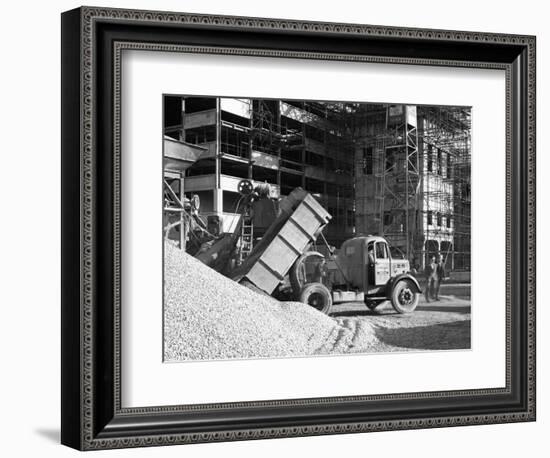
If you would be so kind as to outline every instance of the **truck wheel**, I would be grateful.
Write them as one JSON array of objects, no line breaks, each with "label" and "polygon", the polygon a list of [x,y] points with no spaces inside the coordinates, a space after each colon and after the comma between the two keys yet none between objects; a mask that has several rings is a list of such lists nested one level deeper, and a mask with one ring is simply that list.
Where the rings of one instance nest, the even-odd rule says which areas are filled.
[{"label": "truck wheel", "polygon": [[394,309],[401,314],[413,312],[417,306],[419,301],[419,294],[415,292],[414,286],[410,280],[399,280],[394,286],[391,296],[391,302]]},{"label": "truck wheel", "polygon": [[305,286],[300,293],[299,297],[299,301],[309,305],[321,312],[329,315],[332,305],[332,297],[330,292],[327,287],[320,283],[310,283]]}]

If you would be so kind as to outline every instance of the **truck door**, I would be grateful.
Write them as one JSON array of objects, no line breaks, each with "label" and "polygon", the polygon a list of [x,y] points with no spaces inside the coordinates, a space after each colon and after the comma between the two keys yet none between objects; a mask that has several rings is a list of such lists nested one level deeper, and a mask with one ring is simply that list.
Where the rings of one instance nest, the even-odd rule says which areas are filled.
[{"label": "truck door", "polygon": [[377,241],[375,245],[375,285],[378,286],[385,285],[389,281],[390,277],[390,260],[388,252],[387,244],[381,241]]}]

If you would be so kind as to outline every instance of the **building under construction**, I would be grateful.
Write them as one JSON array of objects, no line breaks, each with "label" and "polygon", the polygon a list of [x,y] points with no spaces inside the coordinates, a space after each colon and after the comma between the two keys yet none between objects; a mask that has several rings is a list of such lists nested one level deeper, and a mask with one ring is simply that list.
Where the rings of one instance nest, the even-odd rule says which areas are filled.
[{"label": "building under construction", "polygon": [[205,149],[195,163],[186,170],[184,192],[199,196],[201,214],[205,216],[214,215],[220,218],[223,232],[229,232],[234,227],[239,216],[236,212],[240,197],[238,185],[243,178],[251,180],[253,184],[268,183],[271,189],[271,198],[276,199],[289,194],[294,188],[301,187],[311,193],[332,214],[332,219],[324,234],[328,241],[337,246],[355,234],[355,220],[353,194],[354,150],[352,138],[345,133],[344,125],[339,123],[340,118],[329,112],[326,104],[315,102],[258,99],[243,99],[212,97],[166,97],[164,107],[165,135],[191,148],[195,146]]},{"label": "building under construction", "polygon": [[[327,240],[338,248],[344,240],[359,234],[382,234],[418,268],[423,268],[429,256],[442,254],[450,270],[470,270],[470,149],[471,121],[469,108],[280,100],[168,96],[164,104],[165,174],[175,198],[183,198],[184,194],[199,196],[201,215],[219,220],[219,231],[231,233],[239,217],[236,212],[240,197],[238,186],[243,177],[256,184],[269,183],[273,201],[287,195],[297,186],[310,192],[333,216],[325,231]],[[174,147],[190,149],[198,159],[184,169],[170,170],[170,150]]]},{"label": "building under construction", "polygon": [[470,270],[470,153],[471,121],[469,108],[396,105],[368,105],[362,114],[362,122],[356,136],[356,143],[355,198],[357,231],[367,233],[377,233],[385,236],[410,259],[413,265],[422,268],[430,257],[441,254],[450,270]]}]

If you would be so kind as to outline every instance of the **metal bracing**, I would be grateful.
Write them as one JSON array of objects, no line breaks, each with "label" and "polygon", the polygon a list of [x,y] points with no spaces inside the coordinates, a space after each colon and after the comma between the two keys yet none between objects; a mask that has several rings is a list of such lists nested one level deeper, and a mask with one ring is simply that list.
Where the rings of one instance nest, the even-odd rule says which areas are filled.
[{"label": "metal bracing", "polygon": [[[344,239],[358,233],[382,233],[421,267],[430,253],[444,252],[449,255],[455,268],[469,268],[470,208],[470,140],[471,116],[469,107],[452,107],[370,104],[354,102],[318,102],[266,99],[247,99],[250,106],[249,123],[238,122],[233,129],[234,114],[227,113],[223,120],[218,107],[216,129],[225,128],[225,137],[216,139],[226,151],[238,151],[238,155],[222,154],[219,146],[215,153],[217,169],[213,172],[205,162],[197,163],[195,175],[215,173],[218,181],[220,174],[269,182],[277,187],[280,196],[301,185],[314,194],[333,216],[326,234],[336,246]],[[214,199],[216,212],[223,212],[223,197],[221,190]],[[212,148],[207,131],[203,137],[193,137],[197,143]]]},{"label": "metal bracing", "polygon": [[416,211],[418,207],[418,195],[420,179],[418,145],[418,131],[416,123],[416,107],[404,106],[387,106],[385,130],[388,136],[383,147],[379,151],[377,157],[378,169],[375,173],[375,195],[376,217],[379,223],[379,234],[393,238],[395,242],[410,258],[417,228],[416,223]]},{"label": "metal bracing", "polygon": [[441,241],[439,248],[440,253],[446,259],[448,267],[453,269],[468,270],[470,266],[471,206],[470,184],[471,170],[471,114],[469,108],[459,107],[422,107],[421,114],[425,121],[422,135],[425,145],[431,145],[432,150],[437,152],[437,165],[431,173],[437,178],[431,181],[431,186],[424,190],[423,196],[425,211],[430,212],[435,216],[437,211],[433,203],[439,203],[439,207],[445,209],[443,217],[439,214],[438,219],[444,219],[444,223],[440,226],[436,224],[432,225],[427,235],[427,239]]},{"label": "metal bracing", "polygon": [[383,109],[385,113],[385,119],[381,116],[382,106],[368,113],[366,133],[359,139],[362,146],[372,150],[373,171],[361,173],[361,168],[365,169],[365,157],[356,157],[356,186],[357,222],[360,231],[383,234],[395,245],[402,249],[420,268],[430,254],[442,254],[448,261],[449,268],[469,269],[470,211],[470,109],[462,107],[405,107],[401,111],[395,106],[385,105]]}]

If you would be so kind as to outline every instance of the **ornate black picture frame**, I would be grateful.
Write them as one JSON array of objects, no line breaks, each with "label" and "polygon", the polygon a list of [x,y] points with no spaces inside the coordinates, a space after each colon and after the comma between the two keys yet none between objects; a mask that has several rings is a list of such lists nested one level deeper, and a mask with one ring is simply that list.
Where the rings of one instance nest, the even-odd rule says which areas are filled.
[{"label": "ornate black picture frame", "polygon": [[[526,421],[535,421],[535,37],[527,36],[239,17],[235,17],[83,7],[62,14],[62,443],[83,450],[391,430]],[[506,155],[507,159],[506,270],[506,388],[445,392],[429,392],[308,399],[126,409],[121,407],[120,360],[120,55],[124,49],[319,59],[458,67],[503,69],[506,73]]]}]

